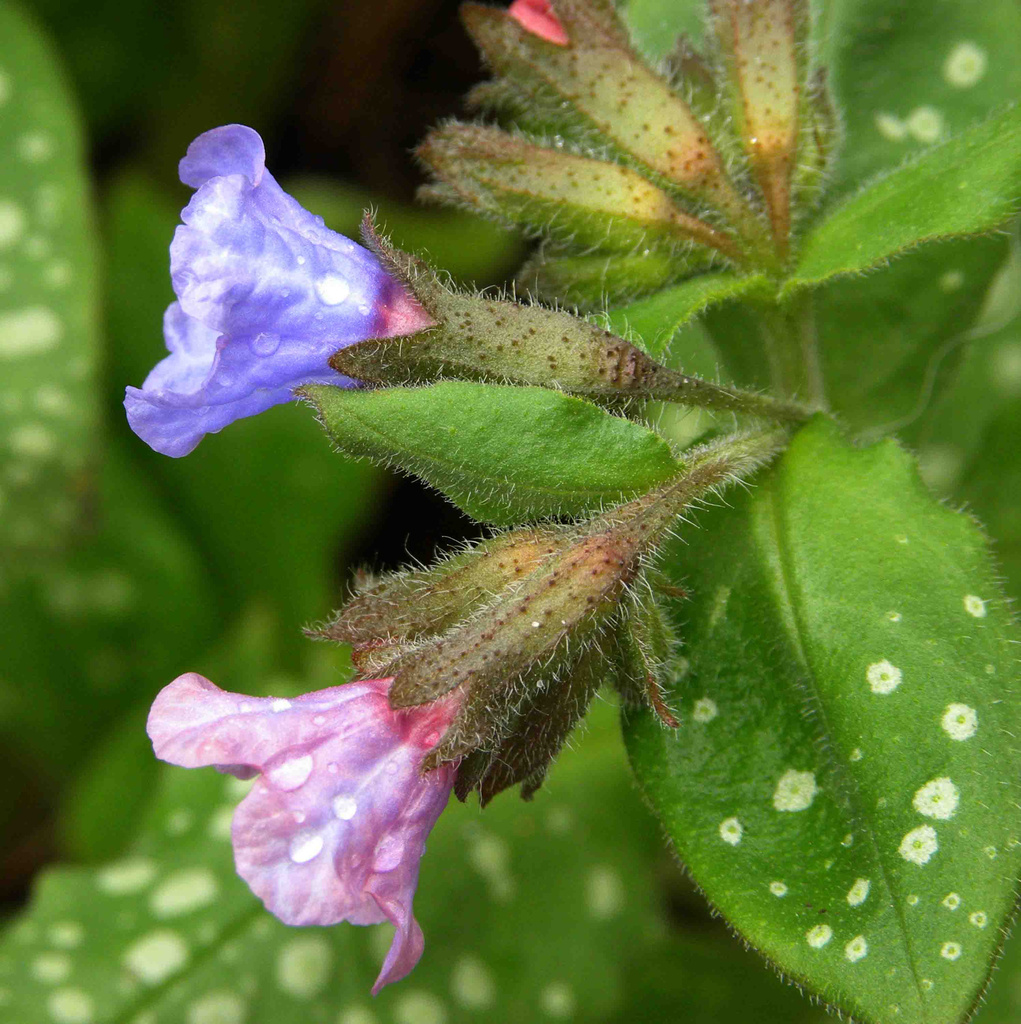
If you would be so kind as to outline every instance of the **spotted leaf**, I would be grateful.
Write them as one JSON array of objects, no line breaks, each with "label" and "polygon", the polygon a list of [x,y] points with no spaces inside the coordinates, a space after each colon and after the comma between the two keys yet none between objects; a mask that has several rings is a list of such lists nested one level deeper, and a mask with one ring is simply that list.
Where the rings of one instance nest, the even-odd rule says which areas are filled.
[{"label": "spotted leaf", "polygon": [[712,544],[675,549],[668,565],[695,597],[675,610],[686,648],[668,699],[684,719],[680,731],[665,732],[648,713],[630,714],[626,728],[633,767],[681,856],[711,900],[737,929],[785,972],[842,1011],[862,1021],[946,1024],[964,1019],[978,1002],[1013,907],[1021,848],[1017,809],[1021,788],[1016,723],[1021,706],[1015,628],[997,585],[982,535],[967,517],[938,505],[921,485],[910,458],[892,442],[859,451],[845,444],[826,420],[805,428],[781,462],[735,507],[712,514]]},{"label": "spotted leaf", "polygon": [[90,235],[90,213],[79,122],[57,59],[33,22],[15,4],[0,5],[0,369],[0,548],[17,557],[57,547],[76,520],[96,421],[94,386],[97,340],[96,258]]}]

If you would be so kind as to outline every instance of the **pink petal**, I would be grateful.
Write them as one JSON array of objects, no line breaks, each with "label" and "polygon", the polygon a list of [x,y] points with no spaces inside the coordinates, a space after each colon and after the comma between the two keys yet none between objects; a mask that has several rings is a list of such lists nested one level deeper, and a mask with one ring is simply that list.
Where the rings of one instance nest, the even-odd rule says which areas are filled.
[{"label": "pink petal", "polygon": [[259,774],[258,780],[238,808],[231,826],[237,871],[272,914],[290,925],[370,924],[390,920],[397,930],[373,991],[406,975],[420,959],[425,941],[411,909],[426,838],[449,799],[456,768],[447,765],[422,774],[422,761],[453,719],[463,698],[459,692],[427,705],[394,712],[386,696],[392,680],[370,680],[310,693],[290,700],[248,697],[223,691],[192,672],[176,679],[158,695],[149,717],[149,733],[158,757],[189,767],[216,765],[242,775]]},{"label": "pink petal", "polygon": [[[347,684],[288,699],[251,697],[224,691],[197,673],[186,673],[161,690],[150,711],[147,727],[157,758],[188,768],[208,766],[246,766],[258,770],[281,749],[320,742],[328,737],[344,736],[373,725],[382,707],[388,707],[386,695],[390,680],[377,680]],[[352,714],[344,706],[357,699],[360,714]]]},{"label": "pink petal", "polygon": [[566,45],[570,42],[561,22],[553,11],[551,3],[547,0],[514,0],[508,10],[509,15],[516,20],[527,31],[557,45]]}]

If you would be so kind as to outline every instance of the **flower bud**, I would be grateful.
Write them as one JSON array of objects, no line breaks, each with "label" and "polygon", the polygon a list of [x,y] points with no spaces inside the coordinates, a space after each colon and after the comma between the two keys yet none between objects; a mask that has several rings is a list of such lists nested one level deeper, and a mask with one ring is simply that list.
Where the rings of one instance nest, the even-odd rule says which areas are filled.
[{"label": "flower bud", "polygon": [[791,226],[791,195],[793,171],[798,161],[808,102],[808,41],[809,15],[807,0],[710,0],[711,20],[728,79],[731,112],[768,212],[776,247],[782,256],[787,251]]},{"label": "flower bud", "polygon": [[715,250],[738,264],[742,255],[735,241],[724,231],[682,210],[663,190],[627,166],[539,145],[495,128],[452,122],[432,132],[416,153],[440,182],[422,190],[423,197],[453,200],[484,211],[511,225],[546,225],[545,234],[588,249],[625,252],[648,247],[682,254],[696,244]]},{"label": "flower bud", "polygon": [[555,528],[533,528],[505,533],[449,556],[431,568],[395,572],[380,579],[365,581],[350,601],[336,615],[330,623],[307,631],[313,637],[352,645],[352,661],[362,674],[370,673],[394,660],[399,654],[422,639],[444,633],[508,586],[530,574],[541,561],[553,554],[565,540]]},{"label": "flower bud", "polygon": [[516,90],[534,95],[536,104],[551,110],[551,120],[562,120],[569,136],[579,132],[598,139],[652,180],[677,190],[741,220],[746,216],[746,205],[728,178],[721,161],[705,131],[686,103],[631,47],[627,30],[609,1],[563,0],[554,7],[569,41],[567,45],[554,44],[524,29],[515,18],[500,10],[470,3],[461,8],[465,26],[499,76],[512,79]]},{"label": "flower bud", "polygon": [[782,435],[761,433],[692,450],[679,477],[584,524],[511,531],[428,570],[399,574],[357,596],[320,635],[364,646],[374,634],[384,644],[373,668],[393,679],[388,697],[396,710],[427,706],[457,691],[458,712],[422,764],[425,770],[458,762],[458,793],[462,798],[474,787],[485,802],[505,787],[521,782],[526,796],[540,785],[546,769],[601,682],[617,679],[626,698],[650,704],[668,724],[675,722],[662,700],[659,674],[671,642],[647,598],[649,561],[679,516],[697,498],[750,471],[777,450]]},{"label": "flower bud", "polygon": [[334,354],[329,363],[338,372],[370,384],[393,386],[423,384],[446,378],[549,387],[614,405],[628,398],[668,400],[711,409],[749,412],[774,418],[803,418],[802,411],[761,396],[729,389],[677,372],[656,362],[634,345],[610,332],[564,312],[449,290],[424,261],[389,246],[366,222],[365,239],[394,277],[402,281],[436,325],[411,335],[352,344]]}]

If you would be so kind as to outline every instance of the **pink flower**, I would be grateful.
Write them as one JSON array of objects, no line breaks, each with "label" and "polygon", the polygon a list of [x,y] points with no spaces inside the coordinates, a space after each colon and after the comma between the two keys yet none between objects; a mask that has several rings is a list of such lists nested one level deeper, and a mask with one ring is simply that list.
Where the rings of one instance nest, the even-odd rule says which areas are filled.
[{"label": "pink flower", "polygon": [[549,42],[559,45],[568,45],[569,39],[560,21],[554,12],[549,0],[514,0],[507,12],[527,31],[539,36]]},{"label": "pink flower", "polygon": [[428,705],[395,712],[386,698],[392,679],[360,681],[287,699],[249,697],[223,691],[195,672],[179,676],[159,693],[148,717],[148,731],[157,757],[184,767],[213,766],[242,778],[260,776],[233,816],[232,837],[237,871],[274,916],[289,925],[331,925],[344,920],[364,925],[390,920],[397,931],[372,992],[409,974],[422,955],[424,940],[411,908],[425,839],[448,801],[456,769],[448,764],[423,774],[420,769],[426,753],[437,744],[459,708],[461,697],[456,693]]}]

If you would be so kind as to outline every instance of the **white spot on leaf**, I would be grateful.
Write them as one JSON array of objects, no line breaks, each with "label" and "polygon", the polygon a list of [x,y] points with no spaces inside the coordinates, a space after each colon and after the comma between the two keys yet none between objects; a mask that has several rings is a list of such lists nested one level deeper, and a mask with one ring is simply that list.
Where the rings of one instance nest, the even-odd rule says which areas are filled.
[{"label": "white spot on leaf", "polygon": [[25,134],[18,141],[17,148],[19,156],[28,163],[38,163],[47,159],[52,155],[54,148],[54,142],[51,136],[45,133],[36,131]]},{"label": "white spot on leaf", "polygon": [[849,941],[845,946],[845,956],[847,960],[853,963],[859,961],[867,955],[868,951],[868,945],[866,940],[863,935],[859,935]]},{"label": "white spot on leaf", "polygon": [[806,933],[806,941],[810,947],[818,949],[824,947],[832,939],[833,933],[832,929],[829,925],[823,924],[819,924],[810,929]]},{"label": "white spot on leaf", "polygon": [[956,88],[969,88],[978,83],[986,72],[988,60],[985,50],[972,41],[962,41],[955,45],[948,55],[943,66],[943,76],[947,83]]},{"label": "white spot on leaf", "polygon": [[548,1016],[563,1019],[573,1016],[576,1006],[576,1000],[573,990],[565,982],[554,982],[544,988],[540,994],[540,1005],[542,1009]]},{"label": "white spot on leaf", "polygon": [[611,867],[604,865],[596,865],[589,874],[586,886],[586,902],[590,915],[596,920],[606,920],[618,915],[626,903],[626,894],[624,884],[619,874]]},{"label": "white spot on leaf", "polygon": [[800,771],[793,769],[789,769],[779,778],[773,797],[773,805],[776,810],[786,812],[792,812],[803,811],[811,805],[818,790],[814,773],[810,771]]},{"label": "white spot on leaf", "polygon": [[891,141],[902,141],[906,138],[908,131],[907,127],[903,120],[891,113],[882,111],[875,114],[874,121],[875,127],[883,137]]},{"label": "white spot on leaf", "polygon": [[988,923],[988,918],[985,912],[981,911],[975,911],[970,914],[968,920],[975,928],[984,929]]},{"label": "white spot on leaf", "polygon": [[50,926],[48,933],[48,937],[51,944],[62,948],[75,948],[80,944],[84,936],[84,928],[78,921],[59,921]]},{"label": "white spot on leaf", "polygon": [[788,891],[788,886],[783,881],[775,880],[770,883],[769,888],[770,892],[775,896],[779,898],[784,897]]},{"label": "white spot on leaf", "polygon": [[155,878],[156,868],[152,861],[141,858],[133,858],[112,864],[97,873],[96,884],[103,891],[112,895],[125,895],[134,893],[146,887]]},{"label": "white spot on leaf", "polygon": [[72,969],[72,959],[64,952],[45,952],[36,957],[32,963],[31,968],[32,975],[39,981],[46,984],[57,984],[67,979]]},{"label": "white spot on leaf", "polygon": [[870,880],[865,878],[857,878],[847,893],[846,898],[848,904],[853,907],[860,906],[868,897],[870,889]]},{"label": "white spot on leaf", "polygon": [[944,119],[939,110],[930,106],[922,106],[917,108],[909,114],[905,122],[908,132],[918,141],[924,143],[936,143],[944,133]]},{"label": "white spot on leaf", "polygon": [[310,999],[320,993],[327,985],[332,964],[332,952],[329,945],[323,938],[316,936],[303,936],[289,941],[282,948],[278,956],[276,967],[276,977],[279,987],[288,994],[298,999]]},{"label": "white spot on leaf", "polygon": [[928,782],[917,790],[913,798],[913,806],[917,812],[925,816],[940,820],[948,820],[954,815],[959,803],[959,791],[949,777],[939,777]]},{"label": "white spot on leaf", "polygon": [[911,830],[903,837],[898,850],[903,859],[918,865],[925,865],[938,850],[938,843],[936,831],[931,826],[925,825]]},{"label": "white spot on leaf", "polygon": [[888,660],[884,659],[868,666],[866,673],[866,678],[872,692],[877,694],[884,695],[891,693],[902,683],[902,672]]},{"label": "white spot on leaf", "polygon": [[962,954],[962,948],[960,944],[952,941],[948,941],[943,943],[940,950],[940,955],[945,959],[952,961],[956,961]]},{"label": "white spot on leaf", "polygon": [[724,842],[734,846],[738,845],[741,841],[743,834],[743,826],[737,817],[729,817],[721,822],[719,826],[719,833]]},{"label": "white spot on leaf", "polygon": [[959,908],[961,901],[959,894],[955,892],[950,892],[945,896],[941,902],[944,907],[951,911],[955,911]]},{"label": "white spot on leaf", "polygon": [[417,990],[408,993],[400,998],[394,1006],[394,1019],[397,1024],[446,1024],[447,1018],[446,1009],[438,998],[433,994],[423,990]]},{"label": "white spot on leaf", "polygon": [[62,337],[63,327],[57,316],[48,307],[36,306],[0,314],[0,359],[9,359],[38,354],[49,351],[57,345]]},{"label": "white spot on leaf", "polygon": [[976,618],[983,618],[987,615],[986,601],[975,595],[969,594],[964,596],[963,601],[964,607],[967,613]]},{"label": "white spot on leaf", "polygon": [[189,954],[185,942],[177,933],[167,930],[158,930],[139,940],[126,951],[123,957],[123,964],[136,978],[149,985],[158,985],[180,970],[188,960]]},{"label": "white spot on leaf", "polygon": [[208,993],[191,1004],[188,1011],[187,1024],[242,1024],[246,1010],[245,1000],[233,992],[222,990]]},{"label": "white spot on leaf", "polygon": [[91,997],[79,989],[75,988],[64,988],[54,992],[47,1001],[47,1008],[50,1015],[57,1024],[91,1024],[94,1018],[94,1006]]},{"label": "white spot on leaf", "polygon": [[491,1006],[495,1000],[496,991],[491,972],[483,962],[474,956],[467,955],[460,958],[454,967],[451,978],[451,991],[455,1000],[464,1007],[471,1009],[485,1009]]},{"label": "white spot on leaf", "polygon": [[24,231],[26,223],[26,218],[20,206],[10,200],[0,199],[0,249],[6,248],[18,241]]},{"label": "white spot on leaf", "polygon": [[707,723],[713,720],[718,714],[718,707],[715,701],[707,697],[703,697],[695,701],[693,708],[692,715],[693,720],[700,723]]},{"label": "white spot on leaf", "polygon": [[189,913],[209,904],[215,899],[218,892],[218,886],[215,876],[208,868],[190,868],[176,871],[166,878],[153,892],[149,901],[150,910],[157,918],[167,918]]},{"label": "white spot on leaf", "polygon": [[963,741],[969,739],[976,733],[978,726],[977,712],[966,704],[960,703],[950,703],[946,708],[941,721],[941,727],[952,740]]}]

